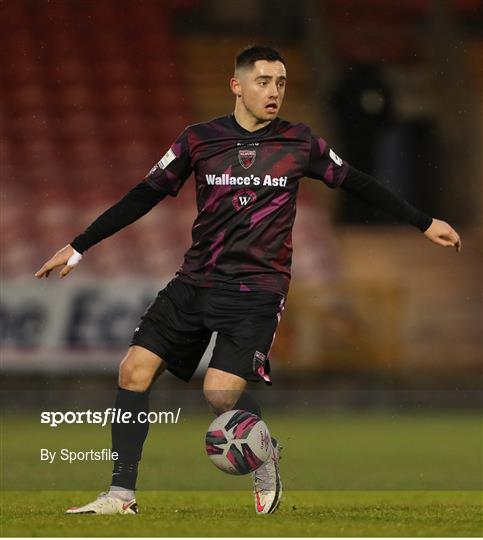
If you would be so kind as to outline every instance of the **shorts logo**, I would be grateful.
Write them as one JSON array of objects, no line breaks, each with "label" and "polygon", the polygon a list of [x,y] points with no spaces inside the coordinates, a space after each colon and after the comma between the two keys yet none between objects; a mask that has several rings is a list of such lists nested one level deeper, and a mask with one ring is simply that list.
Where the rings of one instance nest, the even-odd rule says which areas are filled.
[{"label": "shorts logo", "polygon": [[250,150],[244,149],[238,151],[238,155],[239,161],[241,165],[244,169],[248,169],[255,162],[256,156],[256,150]]},{"label": "shorts logo", "polygon": [[343,162],[341,158],[331,149],[329,151],[329,155],[332,160],[339,166],[342,166]]},{"label": "shorts logo", "polygon": [[259,367],[263,367],[265,363],[266,359],[266,355],[259,351],[255,351],[253,359],[253,372],[257,372]]},{"label": "shorts logo", "polygon": [[244,188],[244,189],[239,190],[233,195],[232,202],[234,207],[237,211],[243,208],[246,208],[256,201],[256,194],[252,190]]}]

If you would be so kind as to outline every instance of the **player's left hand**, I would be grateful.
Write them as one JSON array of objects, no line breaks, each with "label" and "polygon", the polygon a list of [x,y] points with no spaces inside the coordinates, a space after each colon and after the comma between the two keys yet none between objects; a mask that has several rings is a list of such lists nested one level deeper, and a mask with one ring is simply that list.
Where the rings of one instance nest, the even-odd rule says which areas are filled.
[{"label": "player's left hand", "polygon": [[434,218],[431,225],[424,233],[427,238],[435,243],[445,247],[455,247],[457,252],[461,252],[462,243],[459,235],[448,223]]}]

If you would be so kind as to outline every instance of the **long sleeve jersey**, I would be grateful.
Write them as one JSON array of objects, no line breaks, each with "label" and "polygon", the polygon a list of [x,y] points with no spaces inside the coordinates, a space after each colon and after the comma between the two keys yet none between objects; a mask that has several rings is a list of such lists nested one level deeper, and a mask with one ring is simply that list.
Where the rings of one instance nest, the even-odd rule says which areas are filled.
[{"label": "long sleeve jersey", "polygon": [[340,186],[370,204],[387,211],[395,217],[413,224],[423,231],[431,225],[431,218],[388,190],[371,177],[354,169],[334,152],[324,139],[313,134],[306,124],[294,124],[278,118],[262,129],[250,133],[239,125],[232,114],[211,121],[187,127],[139,185],[100,217],[70,244],[80,253],[142,216],[167,195],[176,196],[190,175],[194,172],[198,214],[192,228],[192,242],[177,273],[178,278],[200,287],[217,287],[241,291],[262,290],[286,295],[289,286],[292,256],[292,230],[296,213],[296,201],[300,178],[307,177],[323,181],[330,189]]}]

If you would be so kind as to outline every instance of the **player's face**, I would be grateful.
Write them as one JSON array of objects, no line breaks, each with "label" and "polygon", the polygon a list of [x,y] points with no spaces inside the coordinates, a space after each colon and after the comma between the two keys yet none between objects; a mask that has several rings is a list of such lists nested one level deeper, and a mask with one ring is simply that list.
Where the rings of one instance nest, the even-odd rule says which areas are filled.
[{"label": "player's face", "polygon": [[243,69],[238,73],[238,77],[232,80],[232,88],[242,108],[258,123],[263,123],[273,120],[277,115],[281,107],[284,96],[286,84],[286,70],[284,64],[279,61],[274,61],[258,60],[251,69]]}]

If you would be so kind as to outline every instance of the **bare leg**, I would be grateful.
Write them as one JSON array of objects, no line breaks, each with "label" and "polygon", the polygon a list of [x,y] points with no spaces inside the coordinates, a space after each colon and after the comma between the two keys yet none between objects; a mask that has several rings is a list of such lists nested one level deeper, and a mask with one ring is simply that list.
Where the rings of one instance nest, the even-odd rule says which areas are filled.
[{"label": "bare leg", "polygon": [[205,397],[211,408],[217,416],[229,410],[233,409],[246,388],[246,380],[236,375],[213,368],[208,368],[204,380],[204,386],[203,388]]},{"label": "bare leg", "polygon": [[134,345],[129,348],[127,353],[121,362],[119,370],[119,387],[128,390],[139,392],[143,392],[149,389],[152,383],[167,368],[167,363],[160,357],[148,350],[142,347]]}]

